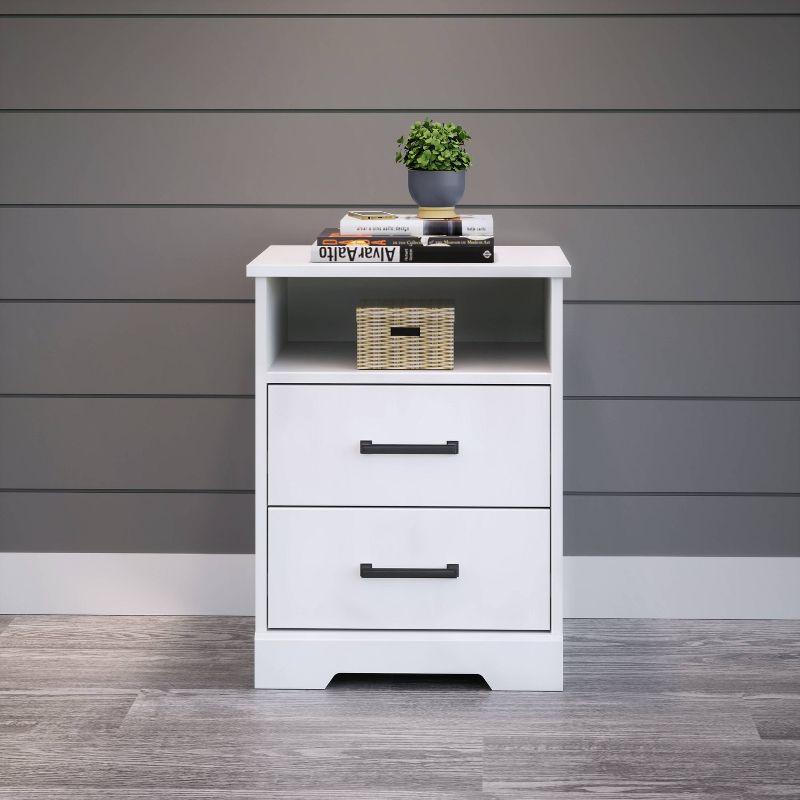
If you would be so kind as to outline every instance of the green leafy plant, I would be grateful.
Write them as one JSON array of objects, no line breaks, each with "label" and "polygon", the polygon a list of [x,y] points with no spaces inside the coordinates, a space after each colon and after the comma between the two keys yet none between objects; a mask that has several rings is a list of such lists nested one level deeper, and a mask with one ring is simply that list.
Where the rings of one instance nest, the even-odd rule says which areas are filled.
[{"label": "green leafy plant", "polygon": [[421,122],[417,121],[411,127],[407,135],[397,139],[398,149],[395,159],[396,163],[402,163],[410,169],[415,170],[448,171],[458,171],[466,169],[470,166],[472,158],[464,148],[464,143],[471,138],[468,132],[459,125],[451,123],[440,123],[426,118]]}]

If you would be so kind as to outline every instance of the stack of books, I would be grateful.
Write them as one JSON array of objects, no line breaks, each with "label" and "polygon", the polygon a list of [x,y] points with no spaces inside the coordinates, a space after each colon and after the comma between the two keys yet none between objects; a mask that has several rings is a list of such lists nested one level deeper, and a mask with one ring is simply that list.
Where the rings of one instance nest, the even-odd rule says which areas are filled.
[{"label": "stack of books", "polygon": [[404,262],[439,262],[490,263],[494,261],[493,215],[465,215],[444,219],[423,219],[411,214],[398,214],[382,211],[350,211],[341,219],[339,228],[329,228],[322,231],[312,246],[311,262],[391,263]]}]

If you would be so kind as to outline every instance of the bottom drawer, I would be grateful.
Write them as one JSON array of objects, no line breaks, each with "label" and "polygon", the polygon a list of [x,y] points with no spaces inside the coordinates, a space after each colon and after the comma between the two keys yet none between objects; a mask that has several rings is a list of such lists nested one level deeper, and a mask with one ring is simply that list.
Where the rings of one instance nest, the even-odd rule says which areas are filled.
[{"label": "bottom drawer", "polygon": [[449,509],[375,508],[327,508],[270,508],[268,514],[268,624],[269,628],[367,629],[550,630],[550,511],[538,509]]}]

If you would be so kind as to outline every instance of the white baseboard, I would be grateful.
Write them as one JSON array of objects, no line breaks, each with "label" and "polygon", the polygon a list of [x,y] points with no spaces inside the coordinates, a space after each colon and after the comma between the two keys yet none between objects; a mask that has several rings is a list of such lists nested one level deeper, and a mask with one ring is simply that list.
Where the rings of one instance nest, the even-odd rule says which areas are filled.
[{"label": "white baseboard", "polygon": [[606,618],[789,619],[800,619],[800,558],[741,557],[601,557],[565,557],[565,616],[575,618]]},{"label": "white baseboard", "polygon": [[[250,555],[66,553],[0,553],[0,614],[191,614],[252,615],[253,609],[254,556]],[[565,557],[565,613],[567,617],[719,618],[800,618],[800,558],[662,557],[591,557]]]},{"label": "white baseboard", "polygon": [[194,554],[66,553],[0,553],[0,613],[9,614],[61,613],[65,614],[204,615],[249,615],[253,613],[254,559],[251,555]]}]

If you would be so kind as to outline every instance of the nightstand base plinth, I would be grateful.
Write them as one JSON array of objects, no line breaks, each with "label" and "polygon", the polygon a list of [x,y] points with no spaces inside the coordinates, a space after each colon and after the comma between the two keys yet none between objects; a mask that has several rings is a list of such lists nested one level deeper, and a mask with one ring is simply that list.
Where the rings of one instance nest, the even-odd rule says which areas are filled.
[{"label": "nightstand base plinth", "polygon": [[336,674],[479,674],[495,690],[541,691],[561,691],[563,687],[563,640],[561,635],[549,633],[497,632],[278,631],[255,634],[255,687],[269,689],[324,689]]}]

